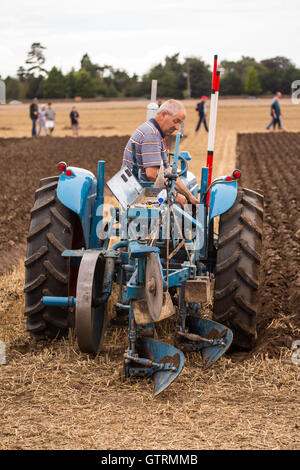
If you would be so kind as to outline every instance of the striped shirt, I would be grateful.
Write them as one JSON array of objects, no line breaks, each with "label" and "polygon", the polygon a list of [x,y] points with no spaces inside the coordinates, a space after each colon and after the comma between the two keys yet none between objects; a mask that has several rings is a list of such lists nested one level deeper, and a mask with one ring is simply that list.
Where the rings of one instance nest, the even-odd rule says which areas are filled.
[{"label": "striped shirt", "polygon": [[168,152],[163,133],[155,119],[150,119],[137,128],[129,140],[124,150],[122,167],[127,166],[132,169],[133,165],[133,157],[132,144],[135,143],[137,165],[140,171],[140,179],[143,181],[148,181],[145,169],[148,167],[160,167],[162,161],[165,169],[169,168]]}]

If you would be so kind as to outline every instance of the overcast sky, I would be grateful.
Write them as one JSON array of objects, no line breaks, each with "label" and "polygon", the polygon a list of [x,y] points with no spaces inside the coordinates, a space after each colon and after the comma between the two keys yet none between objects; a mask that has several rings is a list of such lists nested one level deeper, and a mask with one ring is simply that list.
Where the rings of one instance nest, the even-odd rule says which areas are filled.
[{"label": "overcast sky", "polygon": [[32,42],[41,42],[46,48],[45,53],[46,59],[45,68],[49,69],[56,64],[65,74],[73,67],[78,70],[82,55],[87,52],[94,63],[107,64],[140,75],[148,71],[150,67],[162,61],[166,55],[172,55],[179,52],[181,60],[189,56],[202,57],[207,63],[212,64],[214,54],[218,54],[219,59],[237,60],[243,55],[251,56],[258,60],[282,55],[288,57],[300,68],[300,49],[299,45],[300,19],[300,0],[215,0],[211,1],[191,0],[54,0],[47,1],[27,0],[9,0],[2,3],[0,13],[0,75],[4,78],[8,75],[15,76],[19,66],[24,64]]}]

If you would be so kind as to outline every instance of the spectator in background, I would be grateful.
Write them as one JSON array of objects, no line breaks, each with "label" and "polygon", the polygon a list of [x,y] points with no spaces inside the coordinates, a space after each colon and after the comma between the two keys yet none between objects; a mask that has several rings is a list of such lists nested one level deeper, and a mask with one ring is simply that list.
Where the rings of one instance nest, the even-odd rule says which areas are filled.
[{"label": "spectator in background", "polygon": [[45,134],[48,135],[48,130],[46,126],[46,118],[45,114],[46,110],[46,106],[44,104],[40,106],[42,107],[41,108],[38,112],[38,121],[39,127],[37,135],[39,136],[42,128],[45,130]]},{"label": "spectator in background", "polygon": [[55,127],[55,118],[56,114],[54,109],[52,107],[52,103],[50,102],[49,101],[47,110],[45,111],[46,125],[46,126],[50,133],[50,136],[53,132]]},{"label": "spectator in background", "polygon": [[78,123],[79,114],[77,111],[75,105],[74,107],[73,105],[72,110],[70,113],[71,124],[73,135],[78,135],[78,133],[79,121]]},{"label": "spectator in background", "polygon": [[208,133],[208,128],[206,120],[206,102],[208,98],[206,96],[202,96],[201,99],[201,101],[197,104],[196,109],[197,113],[198,111],[199,118],[198,123],[196,127],[195,132],[198,132],[201,124],[203,122],[205,129]]},{"label": "spectator in background", "polygon": [[32,121],[32,136],[36,136],[36,122],[38,118],[38,102],[37,98],[34,98],[30,106],[30,118]]},{"label": "spectator in background", "polygon": [[280,105],[279,101],[282,95],[281,92],[277,92],[275,96],[271,105],[271,108],[270,113],[272,118],[266,129],[269,130],[271,126],[273,126],[273,130],[275,130],[277,124],[279,128],[278,129],[283,130],[282,126],[281,117],[282,117],[281,112]]}]

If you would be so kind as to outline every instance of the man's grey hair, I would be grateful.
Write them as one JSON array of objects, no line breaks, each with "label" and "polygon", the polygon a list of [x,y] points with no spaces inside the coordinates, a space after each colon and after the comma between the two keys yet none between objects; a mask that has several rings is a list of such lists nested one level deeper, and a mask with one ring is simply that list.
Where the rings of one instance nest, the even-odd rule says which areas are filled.
[{"label": "man's grey hair", "polygon": [[159,114],[163,111],[167,111],[169,115],[174,116],[172,115],[176,115],[180,110],[183,110],[185,113],[185,109],[182,103],[176,100],[172,99],[171,99],[169,100],[168,100],[161,105],[157,112],[157,114]]}]

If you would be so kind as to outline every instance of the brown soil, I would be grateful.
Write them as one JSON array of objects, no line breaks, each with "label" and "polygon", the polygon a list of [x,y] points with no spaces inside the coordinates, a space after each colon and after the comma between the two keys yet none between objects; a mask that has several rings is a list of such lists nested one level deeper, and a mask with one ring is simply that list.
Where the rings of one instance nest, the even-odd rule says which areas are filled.
[{"label": "brown soil", "polygon": [[253,189],[258,189],[264,196],[265,207],[262,264],[262,276],[260,288],[260,314],[258,320],[259,340],[257,349],[273,354],[278,354],[281,346],[290,347],[293,340],[300,337],[300,254],[299,250],[300,232],[300,206],[299,167],[300,133],[239,134],[237,143],[238,165],[242,171],[242,178],[241,185]]},{"label": "brown soil", "polygon": [[[242,173],[241,185],[253,189],[257,189],[265,195],[264,246],[262,264],[262,276],[260,300],[260,313],[258,321],[259,337],[257,348],[275,355],[281,345],[290,347],[300,328],[300,285],[299,262],[300,219],[299,215],[300,193],[297,176],[300,147],[300,133],[274,133],[238,134],[237,161]],[[129,136],[115,137],[44,138],[0,139],[1,156],[0,160],[3,170],[0,174],[0,183],[2,190],[0,202],[0,275],[7,271],[25,254],[30,212],[34,199],[34,192],[38,187],[40,179],[57,173],[57,162],[63,160],[73,166],[80,166],[97,174],[97,161],[102,159],[106,161],[105,179],[109,179],[121,167],[121,155]],[[111,194],[107,188],[107,194]]]},{"label": "brown soil", "polygon": [[[299,241],[299,190],[296,184],[298,171],[296,156],[300,149],[300,134],[271,134],[241,134],[238,139],[239,165],[243,172],[242,186],[263,190],[266,204],[264,249],[262,267],[261,311],[259,321],[259,343],[255,354],[224,356],[212,367],[204,371],[200,354],[187,355],[184,369],[176,381],[164,393],[153,399],[152,380],[120,380],[118,373],[127,343],[127,329],[108,329],[105,340],[104,351],[95,358],[80,352],[72,332],[67,340],[37,343],[27,336],[24,313],[24,261],[12,274],[1,277],[0,288],[0,339],[7,345],[7,364],[1,366],[0,395],[0,449],[209,449],[299,449],[299,367],[291,361],[290,341],[300,338],[299,317],[299,253],[297,249]],[[35,190],[40,178],[56,174],[56,163],[61,160],[96,171],[96,161],[114,154],[114,161],[107,161],[107,178],[120,167],[120,155],[128,137],[109,138],[53,138],[0,140],[1,186],[0,214],[3,218],[0,231],[0,265],[12,255],[22,257],[22,247],[19,243],[25,240]],[[158,326],[159,339],[172,344],[174,331],[171,318]],[[15,243],[8,252],[7,245],[10,240]],[[114,298],[110,298],[108,307],[110,311]]]},{"label": "brown soil", "polygon": [[[71,165],[85,168],[97,175],[97,160],[106,160],[106,181],[121,167],[121,157],[128,137],[113,136],[115,137],[87,138],[82,137],[76,138],[69,137],[63,138],[50,138],[42,137],[34,139],[29,138],[15,139],[0,139],[0,186],[1,190],[0,203],[0,275],[6,272],[19,259],[20,255],[25,253],[24,249],[29,225],[30,210],[34,202],[34,192],[39,186],[39,182],[42,178],[58,174],[57,165],[58,161],[65,161]],[[17,260],[15,255],[18,251]]]}]

